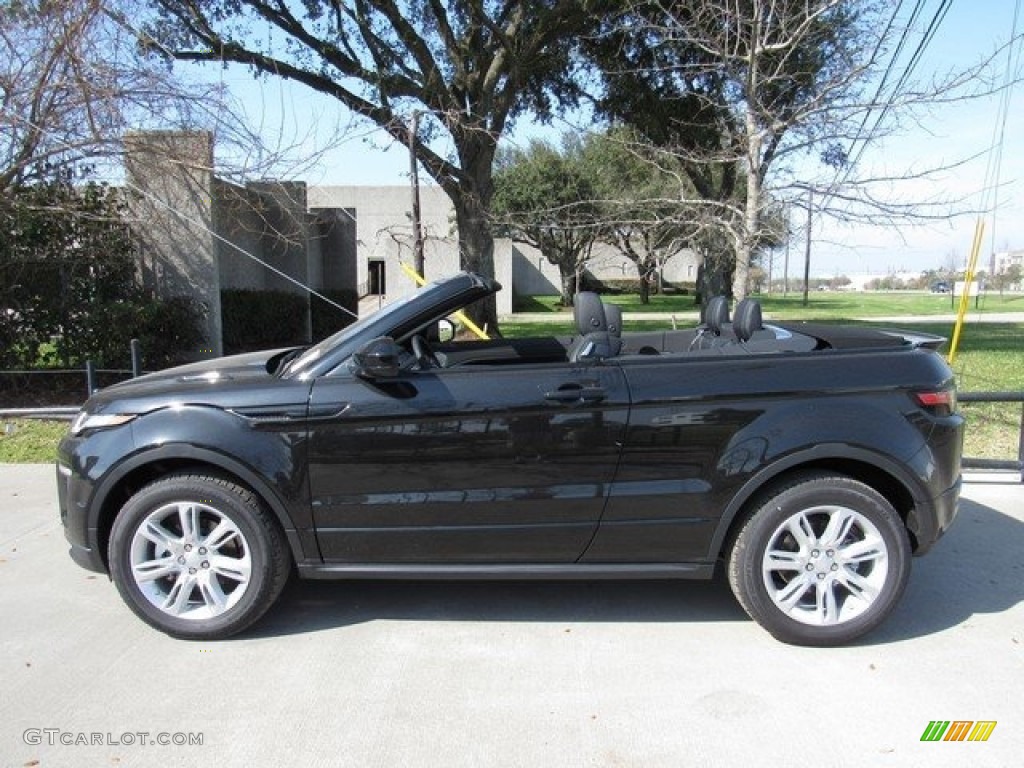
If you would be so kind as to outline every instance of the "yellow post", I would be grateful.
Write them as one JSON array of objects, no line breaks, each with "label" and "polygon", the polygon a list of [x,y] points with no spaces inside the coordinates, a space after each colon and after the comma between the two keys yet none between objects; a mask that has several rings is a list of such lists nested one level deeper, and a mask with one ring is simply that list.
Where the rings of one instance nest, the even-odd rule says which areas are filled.
[{"label": "yellow post", "polygon": [[974,281],[979,256],[985,227],[984,221],[980,216],[977,221],[972,248],[965,275],[965,287],[961,295],[948,357],[948,361],[951,366],[955,361],[964,320],[969,307],[970,293],[970,287]]},{"label": "yellow post", "polygon": [[[460,310],[454,313],[454,314],[464,326],[474,333],[479,338],[485,340],[489,339],[487,333],[474,323]],[[424,285],[426,281],[415,269],[403,262],[400,262],[400,266],[407,275],[414,280],[418,286]]]}]

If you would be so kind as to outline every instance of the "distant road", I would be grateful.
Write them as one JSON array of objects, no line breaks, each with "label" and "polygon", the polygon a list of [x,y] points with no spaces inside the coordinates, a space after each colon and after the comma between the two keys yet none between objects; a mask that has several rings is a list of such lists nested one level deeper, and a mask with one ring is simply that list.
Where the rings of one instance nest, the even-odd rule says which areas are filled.
[{"label": "distant road", "polygon": [[[956,314],[944,314],[940,315],[893,316],[885,317],[869,317],[857,318],[857,320],[870,322],[911,324],[918,323],[940,323],[947,322],[951,324],[956,321]],[[979,323],[1024,323],[1024,312],[985,313],[981,314],[969,312],[966,317],[966,324]]]},{"label": "distant road", "polygon": [[[859,317],[853,319],[860,321],[878,323],[907,324],[926,323],[955,323],[956,314],[929,315],[870,317]],[[673,317],[680,323],[695,322],[699,319],[699,311],[685,311],[681,312],[624,312],[624,321],[663,321],[670,324]],[[513,322],[532,323],[563,322],[572,323],[572,314],[567,312],[536,312],[534,313],[516,313],[501,318]],[[1024,323],[1024,312],[985,313],[981,314],[970,312],[967,316],[967,323]],[[765,313],[766,319],[773,319],[772,313]]]}]

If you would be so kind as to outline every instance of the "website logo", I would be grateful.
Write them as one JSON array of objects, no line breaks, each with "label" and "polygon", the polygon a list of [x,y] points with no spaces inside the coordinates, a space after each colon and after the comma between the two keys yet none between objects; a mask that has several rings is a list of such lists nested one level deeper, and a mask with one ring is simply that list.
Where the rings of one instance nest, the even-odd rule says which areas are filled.
[{"label": "website logo", "polygon": [[930,721],[921,737],[920,741],[987,741],[997,725],[997,721]]}]

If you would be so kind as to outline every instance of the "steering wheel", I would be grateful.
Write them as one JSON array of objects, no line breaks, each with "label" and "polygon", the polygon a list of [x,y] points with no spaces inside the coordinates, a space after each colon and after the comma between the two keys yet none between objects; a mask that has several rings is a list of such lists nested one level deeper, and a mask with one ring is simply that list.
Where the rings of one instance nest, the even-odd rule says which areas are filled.
[{"label": "steering wheel", "polygon": [[413,353],[419,364],[421,369],[426,369],[432,367],[441,367],[439,362],[432,348],[422,335],[418,334],[411,337],[411,345]]}]

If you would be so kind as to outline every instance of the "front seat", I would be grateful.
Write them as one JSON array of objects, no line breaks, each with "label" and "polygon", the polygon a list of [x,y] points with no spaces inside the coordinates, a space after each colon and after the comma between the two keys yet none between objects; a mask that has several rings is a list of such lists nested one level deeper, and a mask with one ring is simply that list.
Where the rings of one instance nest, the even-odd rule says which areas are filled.
[{"label": "front seat", "polygon": [[622,331],[623,315],[621,307],[615,304],[603,303],[603,308],[605,315],[607,330],[613,337],[621,339],[622,335]]},{"label": "front seat", "polygon": [[617,355],[621,348],[621,338],[610,332],[604,306],[598,294],[591,292],[580,292],[574,298],[574,314],[577,336],[568,349],[568,362],[576,362],[592,359],[603,359]]},{"label": "front seat", "polygon": [[739,302],[735,309],[733,320],[733,329],[738,343],[745,343],[751,340],[758,331],[764,330],[762,316],[762,311],[760,303],[754,299],[746,298]]},{"label": "front seat", "polygon": [[708,299],[701,312],[702,323],[698,328],[689,349],[703,349],[715,347],[724,343],[721,337],[724,328],[729,325],[729,306],[728,297],[718,295]]}]

